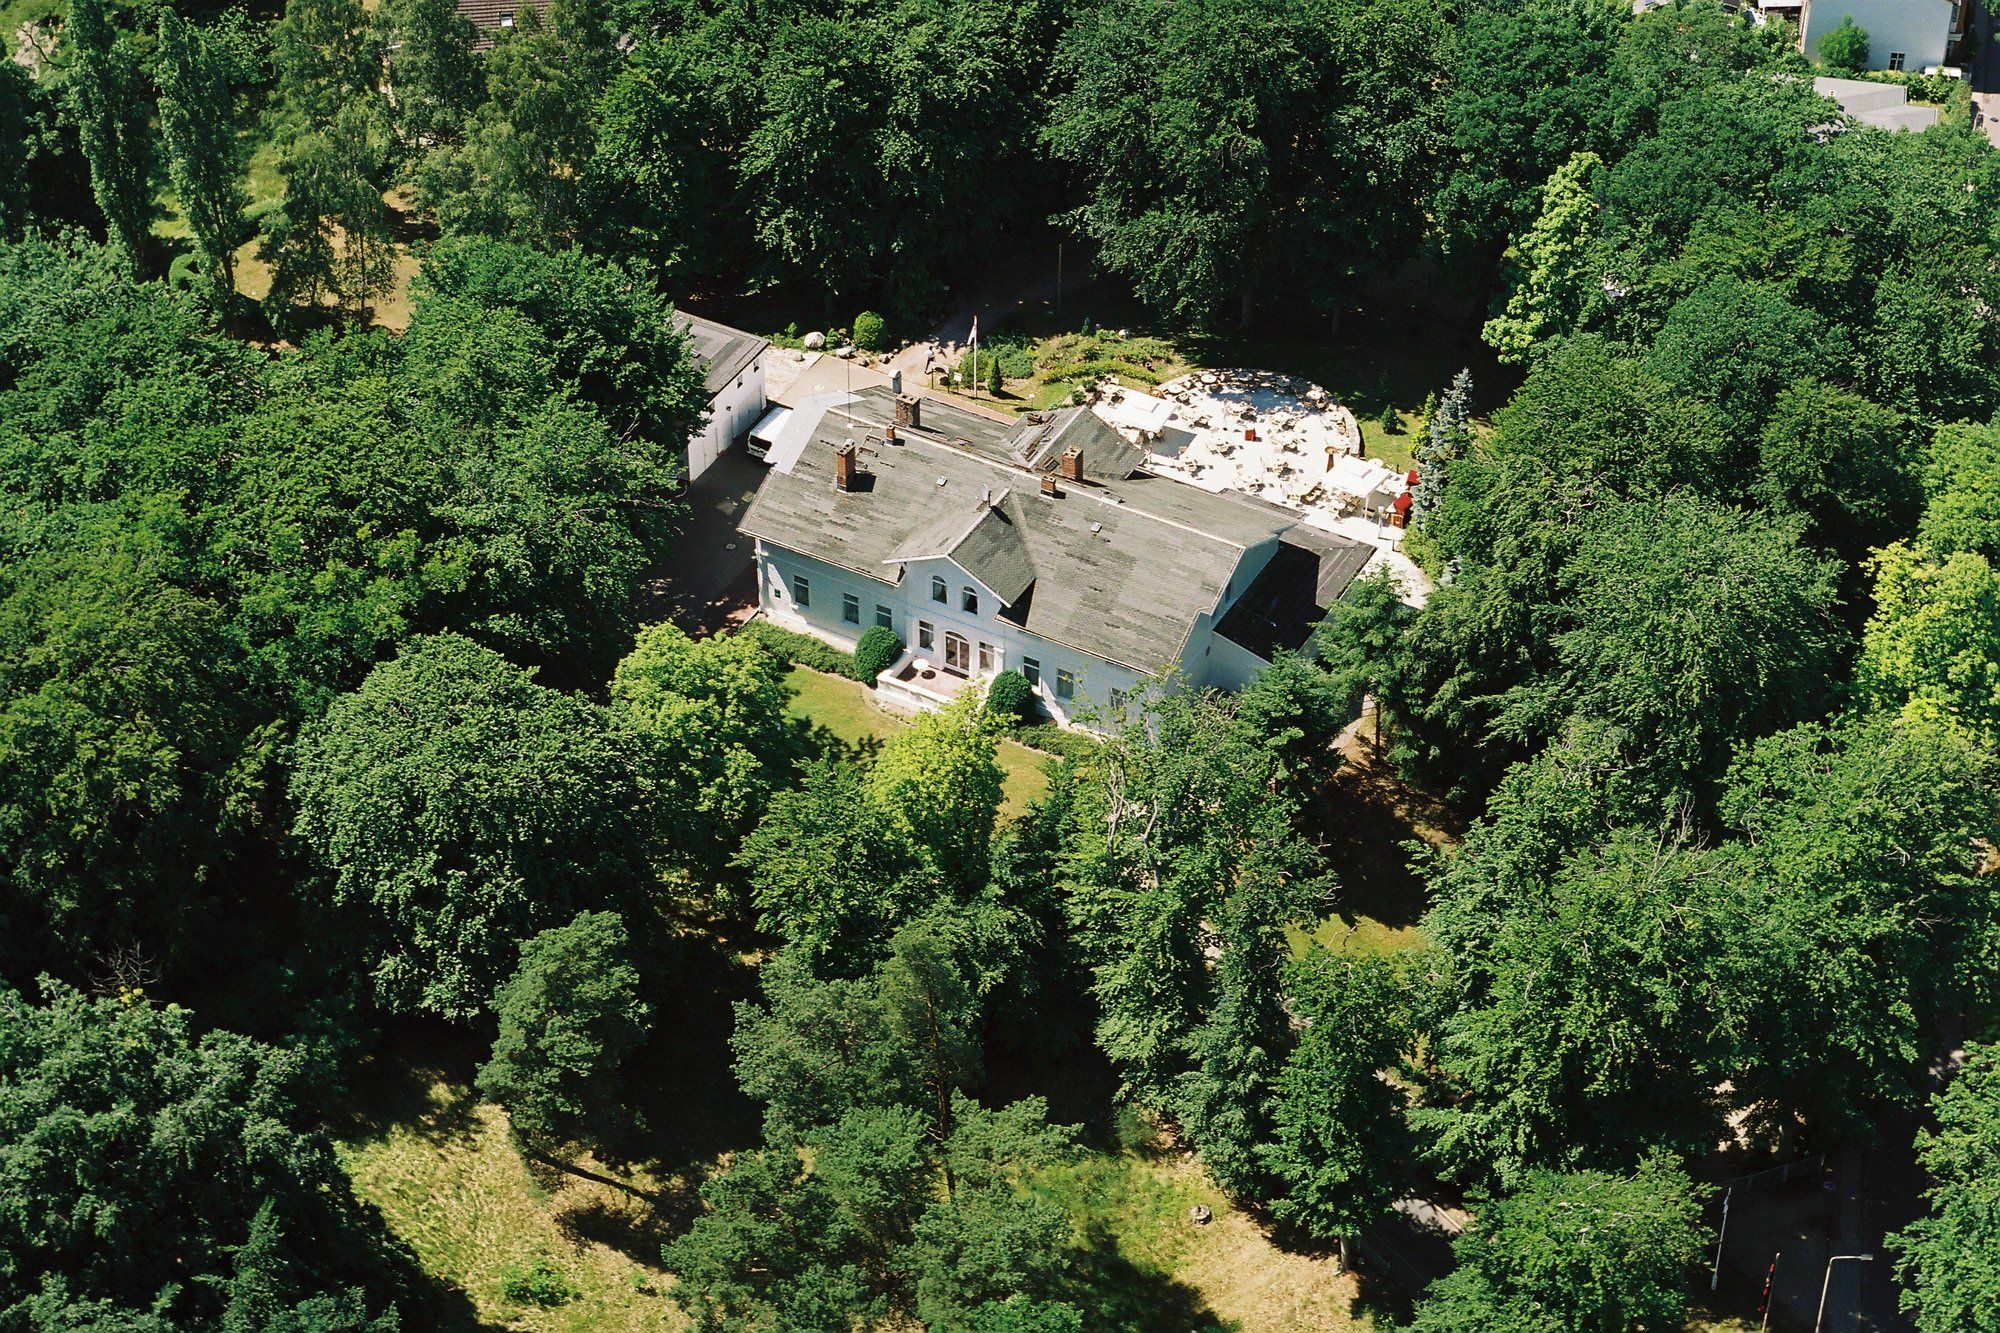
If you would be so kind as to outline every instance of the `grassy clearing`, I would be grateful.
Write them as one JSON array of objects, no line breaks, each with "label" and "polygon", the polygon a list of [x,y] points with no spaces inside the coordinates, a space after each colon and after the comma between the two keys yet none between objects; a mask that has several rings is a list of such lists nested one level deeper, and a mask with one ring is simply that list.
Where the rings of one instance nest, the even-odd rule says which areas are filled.
[{"label": "grassy clearing", "polygon": [[[1077,1223],[1087,1328],[1122,1333],[1193,1333],[1198,1330],[1237,1330],[1241,1333],[1298,1333],[1371,1329],[1377,1326],[1358,1303],[1355,1278],[1340,1273],[1330,1257],[1290,1252],[1275,1244],[1255,1220],[1231,1204],[1195,1165],[1176,1154],[1129,1149],[1091,1155],[1043,1174],[1035,1187],[1067,1210]],[[1188,1213],[1195,1205],[1206,1205],[1214,1216],[1206,1226],[1194,1226]]]},{"label": "grassy clearing", "polygon": [[[379,1209],[390,1231],[409,1246],[426,1272],[470,1298],[481,1325],[559,1333],[589,1330],[675,1330],[687,1325],[664,1295],[672,1279],[637,1246],[615,1247],[601,1238],[622,1228],[644,1230],[645,1204],[612,1187],[529,1166],[511,1143],[504,1113],[461,1084],[441,1081],[430,1085],[420,1112],[337,1145],[358,1197]],[[509,1273],[525,1271],[539,1260],[574,1296],[549,1306],[509,1298],[505,1290]]]},{"label": "grassy clearing", "polygon": [[[822,728],[846,745],[867,750],[905,729],[907,722],[875,705],[859,683],[796,666],[786,679],[793,696],[788,709],[793,715]],[[1004,774],[1002,820],[1018,816],[1048,790],[1047,757],[1009,740],[1001,740],[997,755]]]},{"label": "grassy clearing", "polygon": [[1293,955],[1303,954],[1310,943],[1316,943],[1336,953],[1381,954],[1423,947],[1426,938],[1415,924],[1390,925],[1366,916],[1347,917],[1335,912],[1324,918],[1310,931],[1295,926],[1288,928],[1288,938]]}]

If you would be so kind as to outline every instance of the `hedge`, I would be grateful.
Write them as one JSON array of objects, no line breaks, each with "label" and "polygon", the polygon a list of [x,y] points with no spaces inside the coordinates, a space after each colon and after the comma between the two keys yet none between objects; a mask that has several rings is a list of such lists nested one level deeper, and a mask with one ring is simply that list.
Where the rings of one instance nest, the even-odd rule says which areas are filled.
[{"label": "hedge", "polygon": [[783,628],[765,620],[758,619],[747,622],[736,633],[761,643],[782,660],[830,674],[852,677],[854,673],[854,655],[831,646],[813,636]]}]

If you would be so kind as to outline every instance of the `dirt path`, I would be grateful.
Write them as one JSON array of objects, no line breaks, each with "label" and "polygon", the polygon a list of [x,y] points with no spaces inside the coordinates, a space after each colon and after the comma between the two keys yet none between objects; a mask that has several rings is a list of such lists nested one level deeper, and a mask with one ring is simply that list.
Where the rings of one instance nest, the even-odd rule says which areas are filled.
[{"label": "dirt path", "polygon": [[[1053,255],[1044,265],[1038,256],[1030,254],[1017,258],[1005,275],[996,275],[989,283],[961,298],[953,312],[934,325],[919,339],[890,359],[889,368],[902,371],[906,378],[921,382],[927,362],[934,354],[939,366],[946,360],[946,353],[969,340],[974,319],[981,321],[983,333],[990,334],[1006,317],[1026,307],[1053,300],[1058,290]],[[1064,272],[1063,291],[1073,290],[1078,284],[1074,271]]]}]

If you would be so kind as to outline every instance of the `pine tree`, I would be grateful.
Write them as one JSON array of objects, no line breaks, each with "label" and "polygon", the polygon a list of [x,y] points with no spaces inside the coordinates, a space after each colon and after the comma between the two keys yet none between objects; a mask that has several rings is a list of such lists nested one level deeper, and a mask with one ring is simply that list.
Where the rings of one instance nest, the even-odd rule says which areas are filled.
[{"label": "pine tree", "polygon": [[1464,453],[1472,442],[1471,423],[1473,384],[1469,370],[1461,370],[1429,416],[1427,436],[1417,444],[1416,458],[1419,481],[1411,509],[1411,526],[1419,529],[1440,504],[1450,463]]}]

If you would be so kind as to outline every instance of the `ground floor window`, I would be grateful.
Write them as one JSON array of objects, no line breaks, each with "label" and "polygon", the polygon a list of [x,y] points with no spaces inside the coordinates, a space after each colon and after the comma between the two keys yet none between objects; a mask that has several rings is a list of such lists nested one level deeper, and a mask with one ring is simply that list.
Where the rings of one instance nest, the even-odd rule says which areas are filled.
[{"label": "ground floor window", "polygon": [[1021,673],[1031,686],[1040,685],[1040,665],[1037,659],[1024,657],[1021,662]]},{"label": "ground floor window", "polygon": [[891,609],[885,605],[877,604],[875,608],[875,624],[883,628],[893,628]]},{"label": "ground floor window", "polygon": [[923,650],[933,650],[935,645],[934,640],[934,627],[928,622],[919,621],[917,627],[917,633],[918,647]]},{"label": "ground floor window", "polygon": [[1056,674],[1055,691],[1058,698],[1065,700],[1073,699],[1075,691],[1075,680],[1073,675],[1069,670],[1059,669]]},{"label": "ground floor window", "polygon": [[1110,707],[1115,712],[1122,712],[1126,705],[1127,695],[1124,690],[1113,688],[1108,693]]},{"label": "ground floor window", "polygon": [[969,671],[970,653],[969,641],[955,632],[948,632],[945,636],[945,661],[947,668],[963,672]]},{"label": "ground floor window", "polygon": [[854,594],[844,594],[842,601],[842,619],[844,623],[858,624],[860,620],[860,601],[858,596]]},{"label": "ground floor window", "polygon": [[794,599],[798,607],[807,608],[811,606],[809,580],[801,575],[794,575],[791,580]]},{"label": "ground floor window", "polygon": [[1888,68],[1893,71],[1903,71],[1905,67],[1905,52],[1891,52],[1888,57]]},{"label": "ground floor window", "polygon": [[989,643],[982,641],[978,644],[978,659],[980,672],[989,673],[994,670],[995,660],[995,648]]}]

